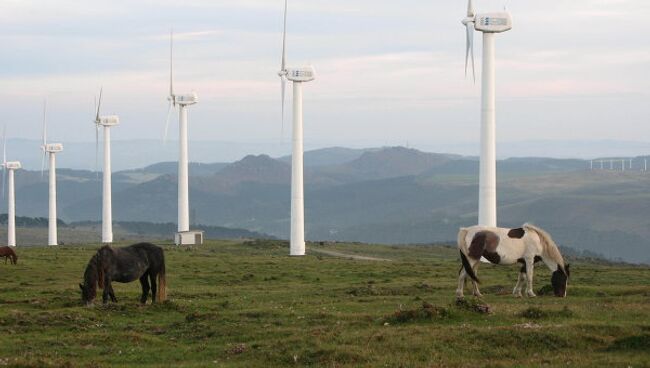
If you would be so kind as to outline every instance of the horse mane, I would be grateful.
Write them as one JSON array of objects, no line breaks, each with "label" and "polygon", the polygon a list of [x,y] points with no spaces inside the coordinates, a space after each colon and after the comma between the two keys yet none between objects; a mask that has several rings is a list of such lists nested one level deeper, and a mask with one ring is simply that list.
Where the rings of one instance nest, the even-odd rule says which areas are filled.
[{"label": "horse mane", "polygon": [[101,263],[101,259],[102,258],[98,257],[97,262],[97,282],[100,289],[103,289],[104,287],[104,271]]},{"label": "horse mane", "polygon": [[86,282],[91,289],[96,289],[96,286],[103,290],[104,286],[104,273],[101,261],[100,253],[98,251],[91,259],[88,264],[85,271],[84,278]]},{"label": "horse mane", "polygon": [[535,232],[539,235],[543,248],[547,256],[556,263],[557,263],[566,275],[564,259],[561,254],[557,245],[553,240],[550,234],[544,230],[538,227],[528,223],[523,225],[524,229]]}]

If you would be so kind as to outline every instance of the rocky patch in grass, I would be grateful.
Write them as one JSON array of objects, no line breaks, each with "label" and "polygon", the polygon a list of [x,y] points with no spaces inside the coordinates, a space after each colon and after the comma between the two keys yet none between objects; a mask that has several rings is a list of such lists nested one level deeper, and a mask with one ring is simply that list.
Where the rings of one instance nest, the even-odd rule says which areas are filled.
[{"label": "rocky patch in grass", "polygon": [[537,307],[530,307],[526,309],[519,313],[519,316],[528,319],[532,319],[537,320],[541,319],[556,318],[558,317],[563,318],[573,317],[575,313],[566,306],[559,310],[543,310]]},{"label": "rocky patch in grass", "polygon": [[438,319],[444,319],[449,317],[450,313],[448,309],[443,307],[435,306],[424,301],[419,307],[411,309],[399,309],[392,314],[383,318],[381,321],[385,324],[400,324],[419,321],[430,321]]},{"label": "rocky patch in grass", "polygon": [[457,299],[455,303],[455,306],[460,309],[473,312],[484,314],[489,314],[493,312],[491,306],[479,300]]},{"label": "rocky patch in grass", "polygon": [[236,344],[228,347],[227,351],[226,349],[227,354],[232,355],[238,355],[243,353],[247,351],[248,349],[247,345],[243,343],[239,344]]}]

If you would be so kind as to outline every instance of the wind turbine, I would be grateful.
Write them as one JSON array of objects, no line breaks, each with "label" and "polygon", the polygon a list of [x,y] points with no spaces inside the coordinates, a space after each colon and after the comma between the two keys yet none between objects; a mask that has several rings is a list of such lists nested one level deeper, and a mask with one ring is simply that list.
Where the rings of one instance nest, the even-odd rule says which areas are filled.
[{"label": "wind turbine", "polygon": [[462,24],[466,27],[466,49],[465,72],[467,74],[468,65],[470,54],[473,74],[475,76],[473,45],[473,34],[475,30],[483,33],[482,87],[481,139],[480,177],[479,190],[479,216],[478,223],[483,226],[496,227],[497,223],[496,188],[496,131],[495,72],[495,35],[512,29],[512,18],[508,12],[502,12],[475,14],[471,0],[468,1],[467,17],[462,20]]},{"label": "wind turbine", "polygon": [[7,161],[6,147],[6,126],[3,132],[3,160],[2,164],[3,172],[3,195],[4,193],[5,175],[8,171],[8,175],[6,179],[7,185],[7,197],[8,201],[7,208],[8,218],[7,216],[8,234],[7,246],[16,247],[16,243],[15,210],[15,197],[14,174],[15,170],[21,169],[22,167],[21,163],[17,161]]},{"label": "wind turbine", "polygon": [[47,143],[47,100],[44,101],[43,118],[43,144],[40,149],[43,151],[42,172],[44,169],[45,156],[49,156],[49,202],[48,225],[48,245],[58,245],[57,232],[57,201],[56,197],[57,193],[56,188],[56,154],[63,151],[63,144],[59,143]]},{"label": "wind turbine", "polygon": [[178,106],[179,110],[179,149],[178,172],[178,232],[175,237],[175,241],[177,245],[186,244],[193,244],[196,242],[197,234],[190,231],[189,212],[189,184],[188,161],[188,118],[187,114],[188,106],[195,105],[198,101],[198,95],[194,92],[186,94],[178,95],[174,93],[173,82],[173,30],[170,34],[170,87],[168,100],[169,106],[165,129],[165,138],[166,140],[172,110]]},{"label": "wind turbine", "polygon": [[288,0],[285,0],[283,40],[282,45],[281,67],[278,74],[281,79],[282,109],[282,121],[284,121],[285,91],[287,79],[293,83],[293,106],[292,171],[291,194],[291,223],[290,256],[301,256],[305,255],[304,216],[304,189],[303,166],[303,103],[302,84],[315,80],[315,72],[313,66],[306,66],[294,68],[287,67],[286,62],[286,50]]},{"label": "wind turbine", "polygon": [[112,218],[112,181],[111,158],[110,128],[119,125],[119,117],[116,115],[100,116],[100,110],[101,106],[103,89],[100,89],[99,100],[96,109],[96,114],[94,122],[96,129],[96,152],[98,152],[99,146],[99,132],[102,127],[103,129],[104,144],[103,149],[104,158],[103,165],[103,182],[102,205],[102,244],[113,243]]}]

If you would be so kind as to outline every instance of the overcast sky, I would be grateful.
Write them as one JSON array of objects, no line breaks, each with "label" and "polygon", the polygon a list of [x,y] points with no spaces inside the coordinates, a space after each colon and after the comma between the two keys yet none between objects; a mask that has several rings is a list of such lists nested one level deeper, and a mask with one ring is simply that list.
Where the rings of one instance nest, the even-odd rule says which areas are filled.
[{"label": "overcast sky", "polygon": [[[0,0],[0,124],[6,123],[11,137],[36,138],[40,137],[42,100],[48,96],[51,139],[65,142],[94,141],[93,100],[100,86],[104,86],[105,112],[120,114],[123,125],[113,130],[114,139],[161,138],[167,109],[169,29],[177,31],[175,70],[177,92],[196,90],[201,102],[190,110],[190,139],[244,142],[272,142],[281,140],[279,70],[283,0],[108,0]],[[475,34],[478,76],[477,84],[464,77],[464,29],[460,22],[466,11],[465,0],[290,0],[288,50],[290,65],[310,63],[317,69],[317,80],[305,85],[305,138],[310,145],[372,146],[406,144],[430,147],[438,143],[478,142],[480,99],[480,76],[481,34]],[[650,2],[646,0],[555,0],[537,1],[475,0],[477,11],[501,10],[506,3],[514,18],[514,30],[497,36],[498,137],[501,142],[544,139],[591,139],[650,140]],[[286,120],[284,134],[289,137],[290,118]]]}]

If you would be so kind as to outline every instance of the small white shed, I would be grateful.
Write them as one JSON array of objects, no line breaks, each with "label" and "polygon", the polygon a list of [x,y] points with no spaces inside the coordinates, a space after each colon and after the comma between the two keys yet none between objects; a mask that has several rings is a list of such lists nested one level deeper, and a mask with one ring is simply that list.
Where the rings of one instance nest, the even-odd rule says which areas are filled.
[{"label": "small white shed", "polygon": [[199,245],[203,244],[204,236],[204,232],[199,230],[197,231],[192,230],[184,232],[179,232],[175,234],[175,245]]}]

